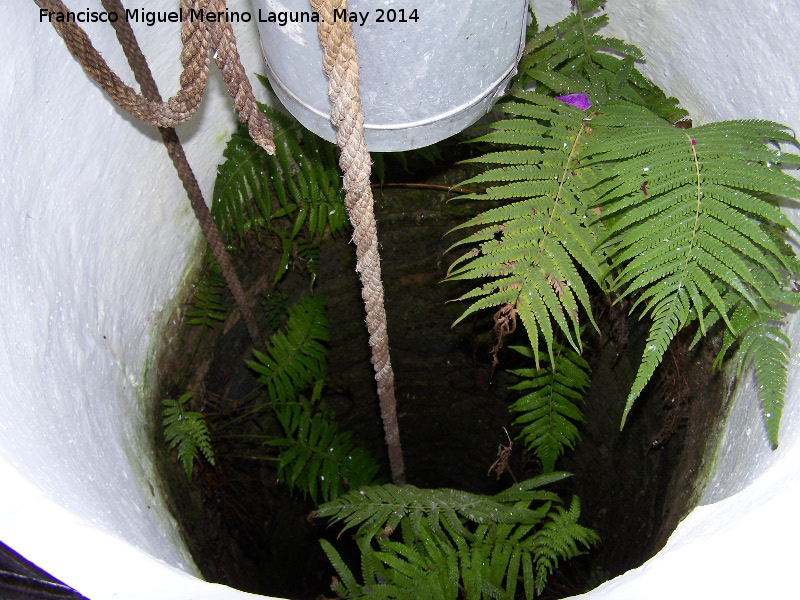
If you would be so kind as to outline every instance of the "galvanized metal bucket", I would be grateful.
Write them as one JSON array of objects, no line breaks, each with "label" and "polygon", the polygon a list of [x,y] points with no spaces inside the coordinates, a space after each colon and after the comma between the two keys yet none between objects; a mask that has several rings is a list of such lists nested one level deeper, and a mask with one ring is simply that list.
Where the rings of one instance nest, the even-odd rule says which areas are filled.
[{"label": "galvanized metal bucket", "polygon": [[[489,110],[496,98],[504,92],[524,48],[528,0],[350,0],[348,9],[358,53],[360,73],[360,91],[365,121],[365,136],[370,151],[399,151],[427,146],[459,132],[473,123]],[[303,125],[332,142],[336,136],[329,120],[330,108],[314,16],[307,0],[253,0],[269,79],[278,98]]]}]

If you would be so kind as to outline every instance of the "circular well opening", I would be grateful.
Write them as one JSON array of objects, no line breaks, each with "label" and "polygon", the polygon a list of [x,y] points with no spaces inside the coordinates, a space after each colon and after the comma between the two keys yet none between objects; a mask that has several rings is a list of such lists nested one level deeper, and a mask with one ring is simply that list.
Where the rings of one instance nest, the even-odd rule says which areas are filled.
[{"label": "circular well opening", "polygon": [[[517,379],[505,370],[520,366],[516,353],[501,349],[499,367],[492,369],[491,311],[486,311],[450,327],[467,305],[450,301],[468,289],[469,282],[441,283],[456,253],[442,254],[457,237],[444,234],[484,208],[453,200],[447,189],[469,176],[465,167],[454,164],[467,150],[462,146],[434,166],[410,153],[409,172],[387,159],[386,182],[430,186],[374,189],[398,412],[408,483],[429,488],[449,487],[477,493],[496,493],[519,480],[542,473],[540,463],[514,439],[508,471],[498,476],[489,469],[517,431],[507,406],[522,393],[507,389]],[[695,488],[705,452],[726,399],[721,377],[711,371],[716,340],[708,339],[689,352],[686,337],[675,339],[653,379],[638,400],[622,433],[618,423],[647,335],[647,324],[627,315],[625,305],[613,306],[598,293],[592,304],[601,331],[586,334],[584,356],[592,368],[592,383],[584,398],[580,443],[557,462],[556,468],[574,475],[552,488],[566,498],[576,493],[581,501],[581,524],[596,529],[603,542],[585,555],[564,563],[550,578],[543,598],[558,598],[582,593],[641,564],[657,552],[695,502]],[[218,465],[198,460],[190,484],[174,455],[167,452],[160,427],[156,427],[161,471],[170,491],[172,508],[203,577],[249,592],[302,600],[329,595],[333,571],[318,543],[321,536],[335,543],[338,530],[307,518],[316,505],[277,481],[275,465],[257,443],[240,443],[233,437],[215,439],[215,414],[259,400],[258,381],[243,361],[251,357],[251,344],[243,324],[232,315],[214,328],[184,326],[179,342],[162,364],[162,398],[176,398],[189,389],[196,390],[193,408],[207,412]],[[313,293],[327,296],[330,327],[328,380],[322,396],[343,431],[351,431],[354,442],[367,448],[380,462],[384,480],[390,479],[352,243],[348,234],[323,239]],[[239,256],[239,272],[250,295],[290,303],[312,290],[311,275],[296,261],[276,288],[271,288],[276,258],[251,244]],[[267,419],[242,422],[242,432],[272,434]],[[266,336],[277,326],[264,311],[259,324]],[[354,566],[358,559],[340,545],[345,560]],[[505,344],[526,343],[522,336]]]}]

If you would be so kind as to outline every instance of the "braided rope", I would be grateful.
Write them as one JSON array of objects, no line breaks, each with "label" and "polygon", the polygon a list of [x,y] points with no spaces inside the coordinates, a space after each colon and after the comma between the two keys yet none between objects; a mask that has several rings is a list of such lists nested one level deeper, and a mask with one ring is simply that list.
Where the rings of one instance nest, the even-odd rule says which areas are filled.
[{"label": "braided rope", "polygon": [[394,389],[394,377],[390,359],[386,317],[372,193],[370,185],[371,161],[364,137],[363,117],[358,86],[359,72],[355,44],[349,23],[341,19],[334,21],[333,10],[347,9],[346,0],[311,0],[311,7],[319,13],[318,36],[323,49],[323,68],[329,79],[328,91],[331,104],[331,122],[336,129],[336,141],[341,150],[340,166],[344,173],[343,184],[346,191],[345,204],[354,230],[353,239],[356,244],[357,263],[356,270],[360,275],[372,356],[393,482],[399,486],[405,482],[403,458],[401,450]]},{"label": "braided rope", "polygon": [[[337,131],[337,144],[341,148],[340,165],[344,173],[345,202],[354,231],[353,239],[356,243],[357,267],[362,283],[372,357],[393,481],[400,486],[405,480],[390,357],[372,192],[369,184],[371,162],[364,138],[362,113],[358,85],[358,67],[356,50],[350,26],[345,20],[333,20],[333,9],[347,9],[346,0],[311,0],[312,8],[319,13],[318,35],[323,48],[323,67],[329,79],[329,95],[332,104],[331,121]],[[116,75],[94,48],[85,32],[73,21],[51,21],[54,27],[89,76],[96,81],[118,106],[142,121],[162,128],[162,135],[191,200],[196,184],[193,175],[180,168],[182,149],[176,135],[167,130],[186,121],[194,114],[202,98],[208,72],[209,50],[213,49],[241,122],[247,122],[251,137],[270,154],[274,154],[271,125],[258,108],[237,52],[232,27],[225,21],[210,23],[186,17],[181,28],[182,39],[180,90],[166,102],[161,101],[156,89],[140,82],[147,95],[139,95]],[[192,10],[225,10],[227,0],[181,0],[180,5],[186,15]],[[68,12],[61,0],[33,0],[38,6],[51,12]],[[143,73],[144,58],[140,51],[128,56],[132,68]],[[130,42],[132,32],[119,34]],[[153,80],[150,74],[141,81]]]},{"label": "braided rope", "polygon": [[[254,345],[260,343],[260,333],[237,274],[195,177],[176,131],[171,127],[159,127],[163,142],[186,192],[192,208],[206,240],[228,286]],[[125,19],[119,19],[111,23],[130,66],[145,98],[160,102],[162,99],[146,59],[143,54],[130,24]],[[125,13],[121,0],[101,0],[103,6],[108,12]]]},{"label": "braided rope", "polygon": [[[235,47],[235,37],[228,21],[214,22],[189,18],[190,10],[225,11],[227,0],[181,0],[180,5],[185,17],[181,27],[181,40],[183,45],[180,57],[183,68],[180,78],[180,88],[176,95],[165,102],[138,94],[112,71],[80,26],[73,21],[50,21],[54,28],[89,76],[98,83],[117,105],[141,121],[160,127],[175,127],[191,118],[202,100],[208,73],[210,49],[215,53],[241,122],[247,122],[251,137],[270,154],[274,154],[271,125],[258,107]],[[33,0],[41,9],[66,15],[68,10],[60,0]]]}]

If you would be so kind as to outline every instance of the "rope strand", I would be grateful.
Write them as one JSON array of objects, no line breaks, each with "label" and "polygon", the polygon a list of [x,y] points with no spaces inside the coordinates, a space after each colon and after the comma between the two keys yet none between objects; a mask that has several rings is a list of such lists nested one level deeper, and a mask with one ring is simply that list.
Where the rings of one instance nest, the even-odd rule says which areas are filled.
[{"label": "rope strand", "polygon": [[[193,210],[206,240],[229,288],[254,345],[260,343],[259,331],[240,282],[212,216],[204,199],[198,183],[189,163],[177,133],[173,127],[159,127],[163,142],[186,192]],[[143,54],[131,26],[126,20],[118,19],[112,25],[130,66],[145,98],[159,103],[162,99],[146,59]],[[121,0],[101,0],[103,7],[109,12],[125,13]]]},{"label": "rope strand", "polygon": [[[62,13],[65,17],[62,21],[49,19],[54,28],[86,72],[111,98],[115,104],[143,122],[160,127],[174,127],[185,122],[194,115],[203,97],[209,68],[209,50],[217,52],[217,61],[222,69],[241,122],[246,122],[254,140],[270,154],[274,154],[271,124],[259,109],[235,47],[235,38],[230,23],[224,20],[217,22],[189,18],[191,10],[226,11],[226,0],[181,0],[180,5],[184,18],[181,28],[182,49],[180,58],[183,68],[180,78],[180,88],[176,95],[164,102],[138,94],[115,74],[92,44],[88,36],[76,22],[66,19],[68,10],[61,0],[32,0],[42,9],[52,13]],[[116,14],[124,16],[124,11]],[[117,22],[125,21],[120,17]]]},{"label": "rope strand", "polygon": [[372,194],[370,183],[371,161],[364,137],[363,117],[358,86],[359,72],[356,50],[350,26],[346,20],[333,18],[333,10],[347,9],[346,0],[311,0],[311,7],[319,13],[318,36],[323,49],[323,68],[329,79],[329,97],[331,101],[331,122],[336,129],[336,141],[341,150],[340,166],[344,173],[343,184],[346,191],[345,204],[354,230],[353,239],[356,245],[357,263],[356,269],[362,282],[362,297],[365,303],[367,324],[380,405],[393,482],[398,485],[405,483],[404,463],[401,449],[394,388],[394,377],[390,359],[386,316]]}]

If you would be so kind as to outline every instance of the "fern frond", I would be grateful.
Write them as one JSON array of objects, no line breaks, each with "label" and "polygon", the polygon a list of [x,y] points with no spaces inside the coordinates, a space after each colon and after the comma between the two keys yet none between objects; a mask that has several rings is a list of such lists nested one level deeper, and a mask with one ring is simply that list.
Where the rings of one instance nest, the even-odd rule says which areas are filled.
[{"label": "fern frond", "polygon": [[411,485],[397,486],[390,484],[379,486],[370,486],[344,494],[335,500],[322,505],[315,511],[315,516],[330,518],[332,523],[342,522],[345,530],[358,526],[356,537],[368,540],[387,529],[394,531],[404,518],[408,517],[414,537],[424,537],[423,523],[436,535],[441,535],[443,528],[450,527],[466,538],[472,537],[462,523],[467,521],[475,523],[538,523],[544,516],[542,509],[518,508],[518,503],[527,501],[528,506],[534,501],[558,501],[558,497],[552,493],[535,489],[570,476],[566,473],[559,472],[533,478],[494,496],[485,496],[452,489],[421,489]]},{"label": "fern frond", "polygon": [[645,60],[641,50],[618,39],[605,37],[596,33],[608,20],[605,14],[596,15],[601,3],[595,0],[580,0],[574,3],[575,11],[560,22],[535,35],[527,44],[519,68],[518,87],[527,87],[532,82],[536,82],[538,92],[559,94],[586,93],[593,107],[597,108],[612,100],[622,99],[647,107],[666,119],[675,123],[688,113],[679,107],[676,98],[667,98],[663,91],[643,76],[635,66],[635,62]]},{"label": "fern frond", "polygon": [[[334,587],[341,597],[412,599],[425,598],[479,600],[499,599],[514,600],[521,580],[527,600],[542,592],[547,577],[561,560],[566,560],[581,553],[581,547],[588,547],[599,539],[593,531],[577,524],[580,508],[576,498],[569,510],[552,506],[560,500],[552,494],[539,513],[541,517],[535,522],[491,520],[477,523],[463,515],[441,520],[435,529],[429,519],[401,521],[402,542],[387,539],[395,529],[388,525],[377,538],[357,536],[362,554],[363,585],[358,583],[350,570],[333,547],[324,542],[323,547],[341,579]],[[513,511],[523,511],[531,506],[531,495],[528,489],[528,497],[512,504]],[[518,489],[512,491],[507,497],[519,497]],[[425,490],[415,490],[414,495],[424,494]]]},{"label": "fern frond", "polygon": [[332,589],[341,598],[349,598],[363,595],[363,587],[356,581],[355,577],[338,552],[329,541],[320,538],[320,543],[329,561],[339,576],[338,580],[334,578]]},{"label": "fern frond", "polygon": [[213,193],[211,211],[217,225],[227,236],[230,240],[242,240],[245,233],[257,225],[265,226],[272,217],[273,210],[269,188],[269,165],[268,155],[250,137],[245,127],[241,127],[232,136],[223,152],[224,162],[219,165]]},{"label": "fern frond", "polygon": [[448,544],[438,544],[432,543],[407,545],[403,543],[390,541],[383,544],[383,551],[375,552],[375,558],[385,565],[380,577],[376,577],[369,587],[375,590],[377,597],[403,599],[401,598],[438,600],[457,599],[459,590],[458,585],[459,578],[458,559],[454,548]]},{"label": "fern frond", "polygon": [[338,166],[333,145],[293,123],[285,133],[275,134],[276,156],[269,159],[276,161],[271,171],[273,180],[277,180],[275,176],[281,176],[285,187],[289,193],[280,210],[276,210],[275,217],[296,213],[292,238],[297,236],[304,223],[308,223],[309,239],[320,238],[327,225],[333,235],[342,231],[348,223],[344,206]]},{"label": "fern frond", "polygon": [[[456,243],[453,247],[467,244],[473,247],[452,264],[447,276],[448,280],[493,278],[493,282],[474,289],[459,299],[478,298],[455,323],[479,309],[508,305],[521,317],[533,347],[538,348],[539,334],[545,339],[548,355],[553,356],[554,329],[559,328],[575,349],[580,349],[580,310],[593,322],[588,293],[577,268],[581,268],[599,283],[604,268],[603,256],[593,251],[597,244],[599,225],[588,226],[587,207],[579,194],[572,174],[588,135],[583,112],[562,102],[530,92],[517,92],[516,101],[502,107],[508,113],[517,115],[516,119],[497,124],[498,130],[480,140],[524,146],[537,152],[524,149],[516,159],[512,154],[503,154],[501,164],[514,165],[492,169],[473,179],[470,183],[500,183],[479,194],[470,194],[469,198],[491,200],[519,200],[488,211],[455,228],[483,226],[478,232]],[[506,128],[505,124],[530,120],[532,127],[521,135],[516,127]],[[489,161],[500,161],[496,154]]]},{"label": "fern frond", "polygon": [[188,323],[192,325],[203,325],[213,329],[215,322],[225,321],[227,309],[222,300],[222,295],[227,287],[218,264],[212,258],[208,267],[196,285],[196,290],[190,304],[191,308],[187,312]]},{"label": "fern frond", "polygon": [[[253,230],[257,233],[265,231],[278,236],[281,242],[282,262],[277,274],[280,279],[291,255],[292,243],[305,227],[307,231],[307,242],[320,238],[327,226],[334,235],[343,230],[348,224],[345,210],[334,146],[304,129],[290,117],[261,105],[261,109],[273,124],[276,152],[272,157],[251,140],[245,124],[232,136],[223,153],[225,160],[219,167],[215,183],[211,210],[218,226],[231,242],[241,245],[246,232]],[[283,217],[292,218],[291,228],[277,226],[275,221]]]},{"label": "fern frond", "polygon": [[289,296],[281,292],[273,292],[268,294],[261,303],[270,326],[274,331],[280,328],[285,318],[288,317],[288,304]]},{"label": "fern frond", "polygon": [[291,490],[298,488],[315,502],[320,498],[326,502],[336,499],[345,489],[356,489],[373,482],[379,466],[364,448],[358,447],[351,441],[349,432],[339,433],[337,424],[326,419],[320,414],[312,414],[312,405],[301,398],[300,402],[275,405],[275,411],[286,437],[267,441],[267,445],[280,448],[278,476]]},{"label": "fern frond", "polygon": [[578,519],[580,515],[580,502],[577,496],[573,496],[569,510],[557,505],[548,515],[548,520],[533,536],[533,552],[536,571],[535,580],[535,588],[536,594],[540,594],[544,589],[547,578],[558,565],[560,560],[573,558],[585,552],[580,548],[586,549],[599,542],[599,536],[592,530],[578,524]]},{"label": "fern frond", "polygon": [[[577,403],[581,402],[590,382],[588,363],[572,350],[555,342],[554,347],[554,362],[550,363],[548,355],[539,352],[539,362],[544,364],[540,371],[532,368],[510,370],[509,372],[523,378],[521,382],[508,388],[519,390],[531,390],[508,407],[510,411],[523,413],[512,423],[525,425],[516,439],[523,439],[527,448],[533,451],[542,463],[544,473],[552,472],[557,458],[564,453],[565,448],[573,449],[575,444],[580,438],[575,422],[583,422],[584,418]],[[533,359],[533,352],[529,347],[511,346],[512,349]]]},{"label": "fern frond", "polygon": [[359,597],[364,599],[401,600],[456,600],[459,596],[459,571],[458,556],[450,544],[409,544],[397,542],[381,542],[380,549],[363,548],[362,569],[364,584],[358,582],[333,546],[324,540],[320,540],[326,554],[339,575],[332,588],[341,598]]},{"label": "fern frond", "polygon": [[779,430],[787,384],[787,376],[788,364],[791,357],[791,341],[779,328],[771,326],[759,321],[743,334],[740,345],[738,370],[739,374],[746,368],[753,367],[761,401],[762,412],[770,443],[773,449],[777,449],[779,442]]},{"label": "fern frond", "polygon": [[653,108],[674,121],[687,114],[635,69],[635,60],[644,60],[639,48],[594,33],[607,21],[606,15],[592,16],[601,7],[597,0],[581,0],[573,4],[576,11],[556,25],[531,37],[526,47],[517,84],[518,89],[535,80],[536,91],[518,91],[501,107],[511,118],[492,124],[494,131],[474,141],[514,145],[514,150],[493,152],[481,158],[466,161],[500,165],[461,184],[490,184],[484,192],[463,196],[472,200],[511,201],[456,228],[485,226],[457,244],[471,247],[451,265],[447,279],[495,278],[495,282],[474,289],[460,299],[478,299],[462,314],[461,319],[480,309],[501,306],[523,320],[538,365],[538,339],[541,335],[552,360],[554,332],[559,329],[577,352],[581,350],[579,334],[581,311],[594,324],[582,271],[600,284],[608,267],[603,251],[596,245],[604,222],[590,212],[598,209],[593,197],[600,192],[577,184],[592,167],[579,168],[586,147],[592,145],[593,116],[548,96],[552,93],[584,93],[595,109],[619,98]]},{"label": "fern frond", "polygon": [[[723,342],[714,363],[714,367],[720,367],[730,349],[738,343],[737,362],[737,377],[741,377],[745,370],[753,367],[762,409],[762,413],[769,440],[773,449],[777,448],[779,441],[779,430],[788,378],[788,364],[791,357],[791,341],[780,329],[784,315],[776,306],[787,306],[795,308],[800,304],[800,294],[773,287],[766,287],[768,295],[757,299],[758,311],[741,299],[735,306],[730,319],[736,330],[741,333],[738,337],[726,330],[723,337]],[[755,273],[763,279],[770,276],[756,268]],[[719,317],[715,314],[709,314],[709,321],[713,324]],[[700,337],[698,333],[692,343],[696,343]]]},{"label": "fern frond", "polygon": [[316,380],[325,378],[327,350],[321,343],[328,340],[328,323],[325,311],[325,300],[322,296],[304,298],[287,310],[289,315],[285,328],[270,337],[263,352],[253,349],[254,360],[249,360],[245,363],[259,375],[259,381],[267,389],[271,401],[279,403],[294,399],[297,391],[311,384]]},{"label": "fern frond", "polygon": [[178,399],[164,399],[161,404],[165,407],[162,411],[162,424],[166,441],[170,449],[177,448],[178,456],[184,467],[188,479],[191,480],[195,456],[201,453],[211,465],[215,465],[215,459],[210,440],[210,434],[203,413],[184,410],[184,406],[193,396],[192,392],[187,392]]},{"label": "fern frond", "polygon": [[612,268],[606,277],[612,290],[634,298],[633,308],[642,304],[653,320],[644,355],[625,406],[623,425],[634,402],[650,378],[676,332],[697,319],[703,333],[714,319],[722,319],[734,337],[739,334],[731,320],[731,310],[742,300],[759,313],[759,298],[769,297],[785,287],[788,273],[797,272],[796,259],[786,251],[785,239],[770,230],[797,230],[769,199],[775,195],[800,200],[800,184],[774,166],[772,145],[791,137],[785,129],[773,123],[732,121],[687,130],[675,129],[645,109],[625,103],[609,104],[592,122],[598,141],[585,153],[582,165],[591,167],[591,177],[584,178],[602,208],[608,227],[602,246],[610,255]]}]

